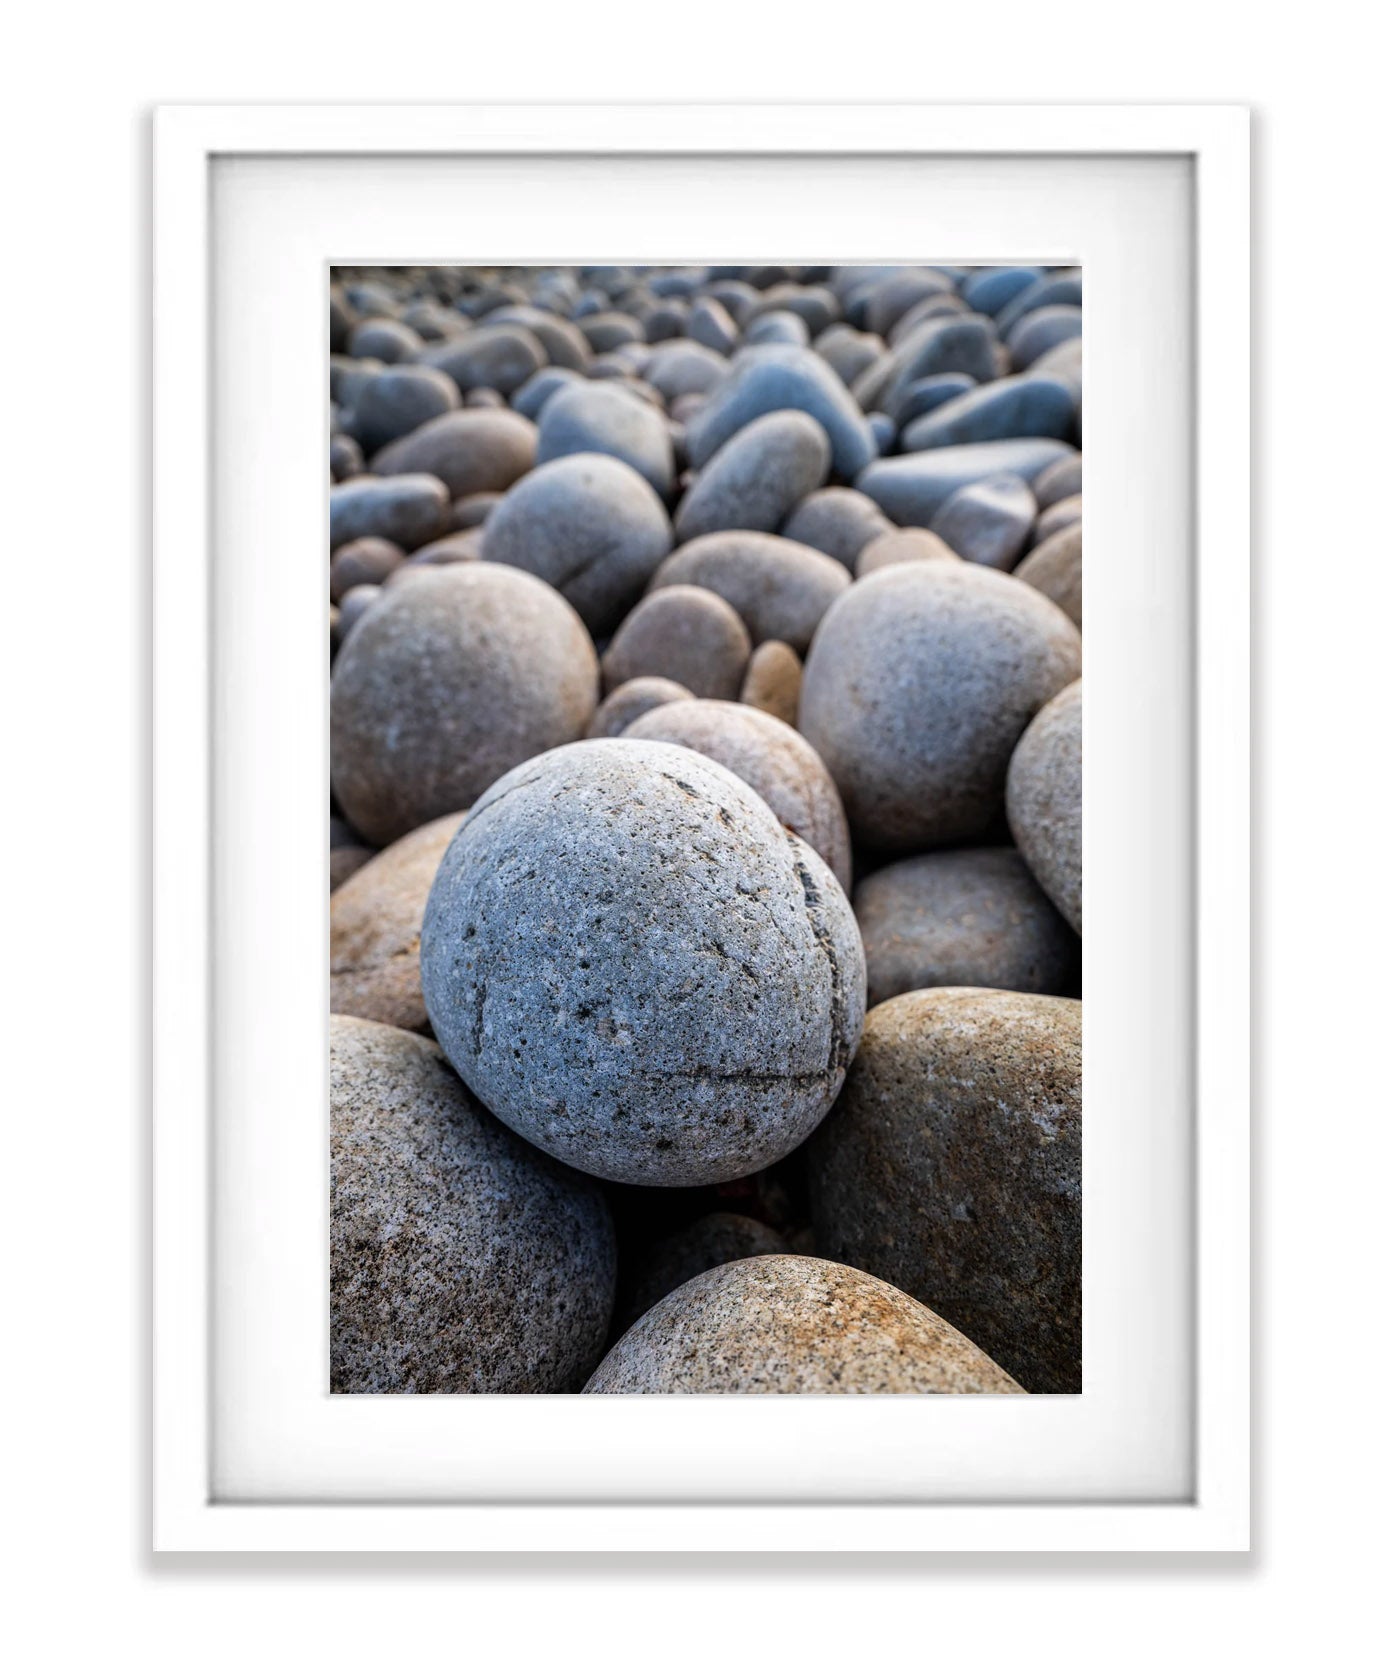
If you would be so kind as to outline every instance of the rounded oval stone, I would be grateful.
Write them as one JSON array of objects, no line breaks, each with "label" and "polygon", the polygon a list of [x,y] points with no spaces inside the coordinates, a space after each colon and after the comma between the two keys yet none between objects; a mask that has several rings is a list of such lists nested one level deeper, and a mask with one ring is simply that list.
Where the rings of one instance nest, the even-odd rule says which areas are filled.
[{"label": "rounded oval stone", "polygon": [[705,406],[687,427],[689,460],[699,470],[731,437],[762,414],[784,409],[798,409],[816,419],[828,433],[836,475],[850,482],[874,459],[874,447],[866,421],[854,399],[830,365],[806,347],[771,345],[750,349],[734,360],[730,374],[713,390]]},{"label": "rounded oval stone", "polygon": [[758,1255],[789,1253],[789,1246],[773,1228],[741,1213],[713,1212],[654,1244],[643,1257],[629,1289],[619,1297],[619,1323],[627,1328],[655,1304],[685,1282],[717,1266]]},{"label": "rounded oval stone", "polygon": [[441,533],[451,503],[447,488],[439,478],[419,471],[390,477],[367,476],[349,479],[332,486],[329,495],[330,548],[332,552],[356,538],[370,536],[383,537],[409,552]]},{"label": "rounded oval stone", "polygon": [[1072,995],[1079,985],[1080,943],[1037,884],[1018,851],[1010,847],[940,851],[895,863],[865,876],[855,894],[854,906],[865,950],[870,1008],[900,994],[935,987],[980,987],[1054,995]]},{"label": "rounded oval stone", "polygon": [[644,331],[640,321],[633,316],[618,311],[604,310],[585,317],[578,324],[595,355],[607,353],[625,344],[644,341]]},{"label": "rounded oval stone", "polygon": [[774,310],[750,318],[744,329],[743,340],[746,345],[777,344],[807,346],[810,341],[810,331],[800,316],[790,310]]},{"label": "rounded oval stone", "polygon": [[701,297],[694,302],[688,315],[685,328],[686,335],[702,346],[727,357],[732,351],[739,338],[738,329],[730,313],[718,299],[711,297]]},{"label": "rounded oval stone", "polygon": [[615,1243],[610,1214],[600,1189],[533,1149],[493,1119],[462,1085],[437,1047],[425,1039],[380,1023],[333,1015],[330,1027],[330,1386],[333,1393],[494,1393],[576,1392],[604,1347],[615,1289]]},{"label": "rounded oval stone", "polygon": [[693,699],[669,703],[646,713],[626,729],[626,738],[664,741],[696,751],[726,767],[757,792],[781,822],[818,852],[847,895],[851,886],[851,857],[849,831],[836,787],[817,754],[796,730],[752,706],[714,700]]},{"label": "rounded oval stone", "polygon": [[796,1149],[828,1111],[858,1040],[865,981],[858,931],[843,893],[816,853],[782,828],[762,799],[729,771],[695,753],[660,742],[614,739],[582,742],[541,756],[501,779],[473,809],[449,848],[430,894],[421,948],[424,995],[436,1035],[461,1076],[495,1115],[551,1154],[600,1177],[635,1184],[683,1186],[726,1182],[758,1170]]},{"label": "rounded oval stone", "polygon": [[660,675],[680,684],[702,699],[735,699],[751,654],[751,643],[742,619],[722,597],[704,588],[680,585],[650,592],[625,619],[604,654],[602,669],[605,689],[610,691],[634,678]]},{"label": "rounded oval stone", "polygon": [[1080,1385],[1081,1191],[1081,1006],[1078,1001],[997,990],[935,989],[899,995],[868,1013],[861,1048],[840,1100],[810,1148],[810,1183],[817,1241],[823,1252],[850,1265],[871,1268],[957,1325],[1030,1392],[1078,1392]]},{"label": "rounded oval stone", "polygon": [[427,347],[419,357],[420,364],[437,368],[449,375],[464,395],[475,387],[489,387],[508,397],[549,361],[545,350],[531,331],[516,324],[477,327],[461,337]]},{"label": "rounded oval stone", "polygon": [[892,529],[891,523],[877,505],[859,491],[847,487],[833,486],[808,495],[794,509],[782,529],[782,535],[828,555],[853,572],[859,554],[868,543]]},{"label": "rounded oval stone", "polygon": [[1077,630],[1044,596],[1002,573],[977,566],[914,562],[884,568],[852,585],[831,608],[816,634],[805,666],[799,725],[836,780],[857,847],[897,854],[981,838],[1001,811],[1007,767],[1021,733],[1039,708],[1079,674],[1081,650]]},{"label": "rounded oval stone", "polygon": [[1076,522],[1038,544],[1017,566],[1015,575],[1053,600],[1082,631],[1082,524]]},{"label": "rounded oval stone", "polygon": [[666,510],[655,491],[633,467],[608,455],[576,453],[535,468],[506,494],[485,525],[482,551],[485,561],[526,570],[557,588],[595,634],[611,631],[643,590],[671,548],[672,532]]},{"label": "rounded oval stone", "polygon": [[430,473],[446,485],[453,501],[478,494],[503,492],[530,470],[536,460],[536,427],[521,415],[501,410],[462,408],[430,421],[381,450],[373,460],[374,471],[384,476],[399,473]]},{"label": "rounded oval stone", "polygon": [[1018,744],[1011,760],[1006,796],[1007,814],[1016,843],[1043,889],[1078,933],[1082,931],[1082,681],[1066,687],[1039,712]]},{"label": "rounded oval stone", "polygon": [[939,509],[932,531],[965,560],[977,565],[1010,571],[1024,551],[1036,520],[1037,506],[1032,492],[1023,479],[1013,474],[1000,474],[957,489]]},{"label": "rounded oval stone", "polygon": [[461,399],[456,385],[444,372],[414,365],[388,368],[360,386],[346,421],[346,430],[354,435],[366,453],[372,454],[422,425],[457,408]]},{"label": "rounded oval stone", "polygon": [[379,1021],[421,1034],[430,1030],[419,977],[419,948],[424,910],[437,867],[466,813],[459,811],[430,822],[377,853],[334,893],[330,901],[330,1004],[332,1013]]},{"label": "rounded oval stone", "polygon": [[598,672],[595,651],[582,623],[558,594],[521,571],[477,563],[402,569],[341,649],[330,688],[330,749],[332,782],[342,810],[362,835],[384,845],[438,816],[466,808],[504,772],[525,759],[583,734],[597,703]]},{"label": "rounded oval stone", "polygon": [[889,1283],[847,1266],[806,1256],[770,1255],[736,1260],[696,1276],[657,1303],[615,1344],[584,1388],[589,1394],[1012,1394],[1022,1392],[1018,1384],[961,1332]]},{"label": "rounded oval stone", "polygon": [[1074,455],[1053,463],[1036,477],[1032,487],[1037,499],[1038,506],[1043,510],[1067,497],[1080,495],[1082,488],[1082,456]]},{"label": "rounded oval stone", "polygon": [[380,600],[381,587],[369,584],[358,584],[347,590],[342,596],[338,604],[338,616],[336,622],[338,644],[342,646],[346,643],[352,631],[369,610]]},{"label": "rounded oval stone", "polygon": [[653,590],[681,584],[698,586],[722,597],[739,613],[754,643],[772,640],[785,641],[800,654],[805,652],[822,618],[837,598],[852,585],[850,575],[841,564],[816,550],[783,537],[757,532],[722,532],[699,537],[675,550],[658,569],[651,584]]},{"label": "rounded oval stone", "polygon": [[1082,494],[1076,493],[1063,497],[1042,512],[1036,522],[1033,541],[1038,544],[1069,526],[1082,522],[1083,514]]},{"label": "rounded oval stone", "polygon": [[537,458],[541,464],[564,457],[582,454],[597,454],[619,459],[639,473],[662,499],[671,497],[675,484],[675,461],[666,418],[651,404],[643,401],[620,383],[578,380],[551,396],[540,413]]},{"label": "rounded oval stone", "polygon": [[655,347],[642,369],[645,379],[669,405],[684,397],[703,397],[729,373],[729,365],[724,356],[691,341],[679,340]]},{"label": "rounded oval stone", "polygon": [[537,421],[540,413],[547,402],[561,390],[570,385],[582,383],[581,374],[567,368],[549,366],[535,373],[511,395],[511,407],[527,419]]},{"label": "rounded oval stone", "polygon": [[734,530],[776,531],[793,507],[824,484],[830,467],[830,448],[825,429],[809,415],[795,410],[781,410],[765,415],[734,433],[700,470],[679,504],[675,517],[676,538],[682,543],[712,532]]},{"label": "rounded oval stone", "polygon": [[692,692],[682,684],[663,677],[637,677],[624,682],[611,692],[598,708],[587,732],[587,739],[624,735],[630,725],[653,709],[677,701],[694,699]]},{"label": "rounded oval stone", "polygon": [[1021,375],[978,386],[905,424],[901,440],[903,449],[913,451],[983,441],[1024,437],[1067,438],[1076,412],[1075,394],[1063,383],[1052,378]]},{"label": "rounded oval stone", "polygon": [[423,349],[423,341],[412,328],[397,320],[386,318],[371,318],[361,322],[351,330],[348,343],[349,354],[356,359],[372,359],[385,363],[397,363],[411,360]]},{"label": "rounded oval stone", "polygon": [[396,544],[380,537],[362,537],[344,544],[332,554],[330,570],[330,600],[338,603],[348,591],[360,585],[380,585],[405,559],[404,551]]},{"label": "rounded oval stone", "polygon": [[1012,367],[1018,371],[1026,369],[1051,350],[1070,340],[1082,338],[1082,313],[1078,307],[1067,305],[1053,305],[1026,313],[1009,332],[1006,341]]},{"label": "rounded oval stone", "polygon": [[740,694],[740,703],[764,712],[795,728],[797,721],[803,670],[801,660],[786,642],[768,640],[754,649]]},{"label": "rounded oval stone", "polygon": [[1055,462],[1076,454],[1069,444],[1056,439],[1006,439],[927,450],[877,461],[862,474],[856,486],[873,499],[897,526],[932,526],[942,504],[958,489],[996,474],[1013,473],[1029,482]]},{"label": "rounded oval stone", "polygon": [[899,528],[892,527],[884,535],[877,537],[863,548],[857,560],[855,570],[858,579],[889,566],[917,560],[961,561],[961,557],[944,539],[921,527]]}]

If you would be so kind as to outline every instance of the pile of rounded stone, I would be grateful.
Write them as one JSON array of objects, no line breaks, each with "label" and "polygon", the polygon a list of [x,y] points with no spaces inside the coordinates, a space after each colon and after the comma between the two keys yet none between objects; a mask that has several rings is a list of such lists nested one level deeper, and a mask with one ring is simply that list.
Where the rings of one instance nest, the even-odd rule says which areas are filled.
[{"label": "pile of rounded stone", "polygon": [[332,1389],[344,1392],[1074,1392],[1080,1387],[1080,275],[1070,269],[768,267],[337,271],[330,304]]}]

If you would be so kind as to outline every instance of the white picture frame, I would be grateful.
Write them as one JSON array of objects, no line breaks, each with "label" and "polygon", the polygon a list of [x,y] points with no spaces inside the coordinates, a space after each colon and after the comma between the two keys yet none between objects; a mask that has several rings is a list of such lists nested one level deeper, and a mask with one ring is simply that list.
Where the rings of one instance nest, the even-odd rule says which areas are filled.
[{"label": "white picture frame", "polygon": [[[154,591],[154,1546],[170,1551],[1241,1551],[1249,1546],[1249,116],[1235,107],[562,106],[170,107],[157,112],[155,156]],[[324,975],[294,975],[273,937],[324,953],[324,912],[304,892],[316,836],[289,815],[307,775],[306,742],[324,726],[324,667],[301,657],[320,580],[287,584],[287,612],[270,612],[278,556],[263,557],[272,506],[289,556],[313,540],[325,463],[310,464],[324,395],[299,375],[325,357],[325,319],[304,308],[330,261],[734,260],[734,249],[702,249],[716,178],[805,180],[845,172],[844,202],[878,216],[879,182],[924,163],[943,170],[952,249],[913,232],[905,249],[852,249],[838,214],[803,250],[748,249],[768,260],[848,259],[1001,260],[1021,251],[985,245],[992,216],[1014,217],[1077,159],[1089,217],[1133,219],[1132,160],[1168,165],[1188,222],[1177,280],[1159,263],[1172,320],[1190,330],[1191,354],[1149,387],[1165,411],[1179,386],[1189,441],[1153,552],[1125,542],[1124,580],[1140,562],[1161,588],[1162,642],[1184,687],[1164,724],[1184,746],[1180,847],[1162,846],[1159,920],[1136,929],[1107,914],[1086,943],[1086,1314],[1095,1285],[1095,1194],[1145,1167],[1101,1128],[1103,1176],[1095,1187],[1095,1065],[1111,1080],[1115,1034],[1095,1034],[1092,946],[1102,939],[1099,974],[1120,974],[1146,944],[1190,968],[1191,995],[1170,1047],[1192,1123],[1171,1133],[1185,1198],[1152,1206],[1184,1258],[1189,1335],[1169,1372],[1187,1407],[1158,1423],[1158,1393],[1106,1381],[1113,1416],[1090,1414],[1096,1394],[1027,1398],[1019,1440],[1002,1439],[981,1400],[952,1402],[943,1460],[933,1443],[927,1496],[910,1497],[910,1452],[928,1427],[904,1400],[579,1401],[573,1397],[336,1397],[337,1415],[272,1389],[269,1372],[299,1384],[324,1356],[291,1310],[324,1250],[324,1210],[305,1201],[316,1163],[311,1066],[324,1045],[256,1022],[309,1022]],[[287,412],[250,411],[218,330],[258,289],[219,216],[257,199],[288,244],[321,251],[316,271],[286,269],[287,323],[269,362],[258,398],[286,375]],[[511,200],[559,188],[559,200],[653,158],[692,195],[671,224],[663,200],[631,249],[582,249],[591,221],[535,247]],[[457,169],[477,170],[470,248],[420,245],[407,166],[450,194]],[[308,228],[307,199],[259,185],[274,160],[323,170],[315,204],[336,201],[344,164],[356,165],[347,245]],[[1087,451],[1091,614],[1097,532],[1131,531],[1141,452],[1095,488],[1095,446]],[[1090,400],[1133,430],[1132,391],[1094,351],[1095,268],[1085,263]],[[1101,1448],[1103,1476],[1057,1481],[1044,1443],[1074,1434],[1077,1405]],[[792,210],[735,187],[735,242],[798,237]],[[1162,797],[1148,773],[1136,784],[1122,717],[1106,711],[1098,741],[1123,778],[1122,804]],[[459,1488],[447,1473],[464,1406],[489,1419],[499,1462],[463,1459]],[[1090,638],[1090,685],[1128,681],[1133,647],[1126,628],[1122,648]],[[524,1474],[529,1440],[587,1427],[591,1446]],[[1133,1476],[1131,1449],[1155,1430],[1185,1472]],[[1143,884],[1104,852],[1100,905],[1129,904]],[[841,1422],[869,1405],[890,1407],[858,1463]],[[654,1491],[667,1454],[692,1462],[695,1486],[678,1498]],[[365,205],[379,190],[385,230],[364,246]],[[278,809],[289,828],[274,868],[265,847]],[[739,1491],[713,1479],[707,1446],[735,1471]],[[1142,328],[1108,306],[1104,334]],[[287,1115],[268,1115],[267,1091],[289,1091]],[[1134,1234],[1103,1229],[1098,1258]],[[1088,699],[1089,785],[1095,760],[1094,702]],[[258,1219],[243,1194],[258,1174]]]}]

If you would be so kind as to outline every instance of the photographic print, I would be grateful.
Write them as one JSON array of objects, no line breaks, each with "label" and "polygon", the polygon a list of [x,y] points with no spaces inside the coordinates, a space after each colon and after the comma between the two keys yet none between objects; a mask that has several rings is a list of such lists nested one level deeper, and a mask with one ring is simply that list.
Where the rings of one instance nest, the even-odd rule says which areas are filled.
[{"label": "photographic print", "polygon": [[339,268],[329,280],[330,919],[330,1386],[332,1393],[1072,1395],[1081,1389],[1081,280],[1077,269],[929,264]]}]

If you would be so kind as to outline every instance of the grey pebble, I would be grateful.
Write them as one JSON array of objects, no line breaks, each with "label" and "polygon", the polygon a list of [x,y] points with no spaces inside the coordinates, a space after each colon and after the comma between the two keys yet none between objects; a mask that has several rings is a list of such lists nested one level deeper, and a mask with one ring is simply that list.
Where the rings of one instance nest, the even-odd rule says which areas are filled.
[{"label": "grey pebble", "polygon": [[383,537],[409,552],[441,533],[451,503],[447,488],[439,478],[419,471],[387,477],[367,476],[350,479],[331,487],[329,495],[329,538],[332,553],[351,540],[367,536]]},{"label": "grey pebble", "polygon": [[330,1030],[330,1386],[333,1393],[477,1393],[576,1392],[602,1352],[614,1299],[616,1250],[610,1214],[598,1187],[552,1162],[497,1123],[463,1087],[437,1048],[427,1040],[386,1025],[333,1015]]},{"label": "grey pebble", "polygon": [[623,682],[610,693],[597,709],[586,733],[589,739],[618,736],[625,733],[630,725],[653,709],[673,702],[694,699],[691,691],[682,684],[663,677],[636,677]]},{"label": "grey pebble", "polygon": [[461,1076],[495,1115],[553,1155],[598,1176],[628,1183],[678,1186],[723,1183],[767,1166],[799,1146],[831,1106],[859,1037],[866,977],[855,920],[840,888],[814,851],[783,830],[764,802],[733,774],[695,752],[654,741],[586,741],[541,756],[500,780],[474,808],[447,852],[430,896],[422,940],[424,998],[438,1038]]},{"label": "grey pebble", "polygon": [[701,537],[676,549],[657,570],[651,588],[690,584],[720,595],[739,613],[754,644],[771,640],[786,641],[800,654],[804,654],[819,623],[834,601],[851,585],[850,573],[838,562],[817,550],[784,537],[755,532],[722,532]]},{"label": "grey pebble", "polygon": [[484,526],[483,559],[530,572],[558,589],[595,633],[610,632],[643,590],[673,545],[670,521],[657,493],[635,469],[610,455],[573,454],[535,468],[506,494]]},{"label": "grey pebble", "polygon": [[1082,522],[1083,513],[1082,498],[1079,492],[1062,498],[1041,512],[1036,522],[1033,541],[1038,544],[1065,528]]},{"label": "grey pebble", "polygon": [[856,486],[878,504],[895,524],[905,526],[931,526],[943,502],[960,487],[1006,471],[1030,481],[1052,464],[1076,453],[1067,442],[1050,439],[1014,439],[950,446],[877,461],[862,473]]},{"label": "grey pebble", "polygon": [[697,473],[675,512],[675,532],[680,543],[714,532],[736,530],[775,532],[797,503],[825,484],[832,458],[826,431],[811,415],[795,410],[779,410],[762,416],[734,433]]},{"label": "grey pebble", "polygon": [[362,537],[344,544],[331,555],[329,599],[337,604],[348,591],[360,585],[380,585],[405,560],[404,552],[398,545],[380,537]]},{"label": "grey pebble", "polygon": [[740,615],[721,596],[705,588],[681,585],[654,589],[629,613],[607,647],[602,664],[604,687],[608,693],[625,682],[641,676],[664,676],[678,683],[700,698],[736,699],[751,652],[751,641]]},{"label": "grey pebble", "polygon": [[1024,437],[1061,438],[1068,436],[1075,414],[1075,393],[1054,378],[1020,375],[992,381],[954,398],[906,425],[901,438],[903,448],[910,451],[992,440]]},{"label": "grey pebble", "polygon": [[663,414],[619,383],[578,381],[555,393],[540,412],[537,459],[540,464],[579,454],[605,455],[624,462],[643,477],[660,498],[669,499],[675,487],[675,464],[669,431]]},{"label": "grey pebble", "polygon": [[461,399],[455,383],[444,373],[425,367],[400,366],[388,368],[358,388],[346,422],[346,430],[355,436],[365,453],[370,455],[422,425],[457,408]]},{"label": "grey pebble", "polygon": [[410,361],[423,349],[423,341],[411,328],[396,320],[384,318],[372,318],[361,322],[352,329],[348,341],[348,354],[357,359],[371,358],[383,363],[394,363]]},{"label": "grey pebble", "polygon": [[1035,547],[1017,566],[1015,575],[1053,600],[1082,632],[1082,524],[1076,523],[1060,530]]},{"label": "grey pebble", "polygon": [[852,572],[861,551],[874,539],[891,531],[891,523],[879,507],[860,491],[845,487],[829,487],[809,495],[796,506],[782,528],[782,535],[828,555]]},{"label": "grey pebble", "polygon": [[537,428],[523,416],[504,411],[462,408],[428,422],[384,448],[373,459],[374,472],[384,475],[428,472],[443,482],[454,501],[470,495],[504,491],[531,470],[536,459]]},{"label": "grey pebble", "polygon": [[1079,940],[1043,893],[1019,853],[1011,846],[940,851],[903,860],[863,877],[853,900],[866,956],[870,1008],[896,995],[933,987],[979,987],[1055,995],[1072,995],[1079,981]]},{"label": "grey pebble", "polygon": [[1007,814],[1016,843],[1042,888],[1077,932],[1082,932],[1082,681],[1067,686],[1038,713],[1018,744],[1011,761],[1006,794]]},{"label": "grey pebble", "polygon": [[1001,810],[1007,768],[1018,739],[1039,708],[1080,674],[1080,635],[1061,611],[1036,591],[1001,572],[978,566],[917,562],[886,567],[857,582],[833,605],[817,632],[805,666],[799,727],[816,749],[838,785],[856,846],[894,855],[981,839]]},{"label": "grey pebble", "polygon": [[1024,552],[1038,513],[1033,493],[1023,479],[1013,474],[999,474],[966,486],[954,492],[941,506],[931,529],[967,562],[1009,572]]},{"label": "grey pebble", "polygon": [[596,707],[598,676],[596,654],[582,623],[558,594],[521,571],[478,563],[402,571],[341,649],[330,688],[331,779],[341,808],[363,836],[383,845],[436,817],[468,806],[499,776],[528,757],[582,735]]},{"label": "grey pebble", "polygon": [[1036,476],[1032,486],[1040,508],[1045,509],[1068,496],[1081,494],[1082,488],[1082,456],[1073,454],[1053,463]]},{"label": "grey pebble", "polygon": [[464,394],[476,387],[487,386],[508,397],[536,372],[547,364],[548,357],[538,339],[527,329],[518,325],[480,326],[460,338],[427,347],[418,358],[423,365],[437,368],[449,375]]},{"label": "grey pebble", "polygon": [[904,993],[871,1010],[846,1089],[810,1150],[810,1183],[817,1241],[822,1252],[851,1266],[878,1267],[881,1276],[951,1320],[1031,1392],[1077,1392],[1080,1386],[1082,1011],[1078,1001],[997,990],[950,988]]},{"label": "grey pebble", "polygon": [[584,1388],[587,1394],[1016,1394],[1019,1385],[956,1328],[886,1282],[852,1268],[805,1256],[769,1255],[736,1260],[696,1276],[654,1305],[614,1346]]},{"label": "grey pebble", "polygon": [[769,640],[754,648],[740,694],[740,703],[764,712],[795,729],[797,721],[802,679],[802,662],[792,648],[783,641]]},{"label": "grey pebble", "polygon": [[1057,305],[1031,311],[1021,318],[1010,332],[1006,341],[1013,368],[1019,371],[1027,368],[1050,351],[1068,340],[1079,340],[1082,336],[1082,315],[1079,308],[1066,305]]},{"label": "grey pebble", "polygon": [[892,527],[884,534],[876,537],[861,550],[856,563],[855,574],[858,580],[888,566],[918,560],[961,561],[961,557],[944,539],[921,527],[899,528]]}]

